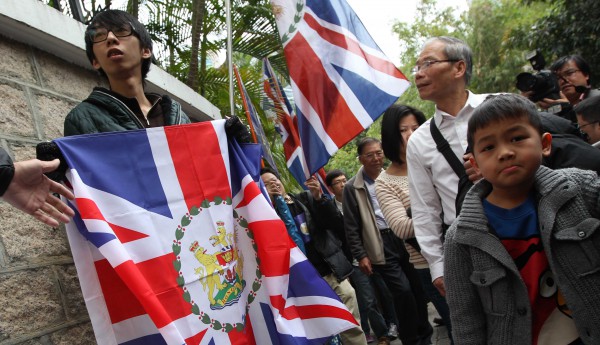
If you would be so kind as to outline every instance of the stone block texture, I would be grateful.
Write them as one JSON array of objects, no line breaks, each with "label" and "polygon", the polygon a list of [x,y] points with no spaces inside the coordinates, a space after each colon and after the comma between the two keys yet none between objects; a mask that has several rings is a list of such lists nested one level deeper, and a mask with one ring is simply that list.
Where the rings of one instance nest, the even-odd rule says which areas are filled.
[{"label": "stone block texture", "polygon": [[[11,344],[40,344],[47,345],[70,344],[96,344],[96,342],[82,295],[64,226],[54,229],[41,223],[0,201],[0,322],[0,345]],[[82,68],[26,45],[6,38],[0,34],[0,135],[0,146],[5,147],[17,161],[35,158],[35,146],[38,142],[63,137],[63,124],[66,114],[89,94],[94,86],[107,86],[95,71]]]}]

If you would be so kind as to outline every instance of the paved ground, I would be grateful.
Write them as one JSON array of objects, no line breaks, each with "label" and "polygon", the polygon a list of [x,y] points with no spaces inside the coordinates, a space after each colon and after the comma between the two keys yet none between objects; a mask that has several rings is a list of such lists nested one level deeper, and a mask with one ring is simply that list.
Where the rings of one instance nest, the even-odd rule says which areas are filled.
[{"label": "paved ground", "polygon": [[[430,302],[428,306],[429,314],[429,318],[431,323],[434,328],[434,332],[432,338],[432,345],[451,345],[448,337],[446,328],[443,326],[436,327],[432,320],[435,317],[439,317],[435,309]],[[403,343],[397,339],[391,342],[392,345],[400,345]],[[376,342],[368,344],[376,344]]]}]

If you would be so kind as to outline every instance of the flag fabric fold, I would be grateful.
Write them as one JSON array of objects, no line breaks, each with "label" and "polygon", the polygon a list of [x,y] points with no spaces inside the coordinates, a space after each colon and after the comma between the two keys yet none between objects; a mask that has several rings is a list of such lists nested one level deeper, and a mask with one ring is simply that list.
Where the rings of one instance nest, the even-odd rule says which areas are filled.
[{"label": "flag fabric fold", "polygon": [[300,144],[304,152],[306,168],[309,176],[326,164],[330,157],[340,148],[369,126],[408,88],[409,83],[406,78],[381,51],[357,16],[345,0],[271,0],[287,63],[296,106],[296,119]]},{"label": "flag fabric fold", "polygon": [[328,285],[320,277],[286,233],[285,227],[257,186],[260,148],[227,141],[223,120],[205,123],[123,132],[69,137],[56,140],[70,167],[66,177],[77,199],[71,203],[76,214],[67,231],[86,304],[98,344],[321,344],[334,334],[354,326],[356,322]]},{"label": "flag fabric fold", "polygon": [[250,126],[254,142],[260,144],[263,150],[262,157],[266,160],[270,167],[279,174],[277,167],[275,163],[264,131],[258,114],[252,102],[244,84],[242,78],[236,65],[233,66],[233,67],[238,87],[239,88],[245,113]]}]

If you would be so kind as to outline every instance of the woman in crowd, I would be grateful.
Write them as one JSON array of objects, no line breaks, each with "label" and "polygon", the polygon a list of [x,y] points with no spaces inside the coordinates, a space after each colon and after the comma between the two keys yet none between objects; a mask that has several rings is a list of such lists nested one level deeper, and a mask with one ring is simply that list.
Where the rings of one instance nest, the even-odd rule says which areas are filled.
[{"label": "woman in crowd", "polygon": [[409,106],[394,104],[383,114],[381,136],[382,146],[385,157],[391,161],[389,167],[379,175],[376,181],[376,194],[384,216],[393,232],[404,241],[407,250],[410,255],[410,262],[415,266],[427,295],[436,308],[447,328],[450,337],[450,321],[448,307],[444,298],[432,284],[427,261],[420,253],[420,249],[415,237],[413,225],[411,217],[406,158],[406,148],[410,135],[427,120],[422,112]]}]

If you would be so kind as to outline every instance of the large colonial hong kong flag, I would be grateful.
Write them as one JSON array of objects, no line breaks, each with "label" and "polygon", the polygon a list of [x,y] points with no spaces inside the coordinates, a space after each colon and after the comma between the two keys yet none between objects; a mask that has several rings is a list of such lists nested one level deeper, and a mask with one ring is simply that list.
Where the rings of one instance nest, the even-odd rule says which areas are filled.
[{"label": "large colonial hong kong flag", "polygon": [[293,91],[299,135],[309,173],[312,174],[326,164],[331,155],[365,129],[387,109],[407,88],[409,84],[405,77],[382,52],[366,30],[360,20],[345,0],[271,0],[272,6],[283,45]]},{"label": "large colonial hong kong flag", "polygon": [[259,146],[251,145],[240,147],[235,142],[227,143],[223,120],[204,123],[125,132],[69,137],[56,140],[70,167],[67,177],[76,197],[73,205],[77,213],[67,230],[84,297],[99,344],[321,344],[331,335],[354,326],[356,322],[324,280],[320,277],[288,236],[284,226],[257,186]]}]

